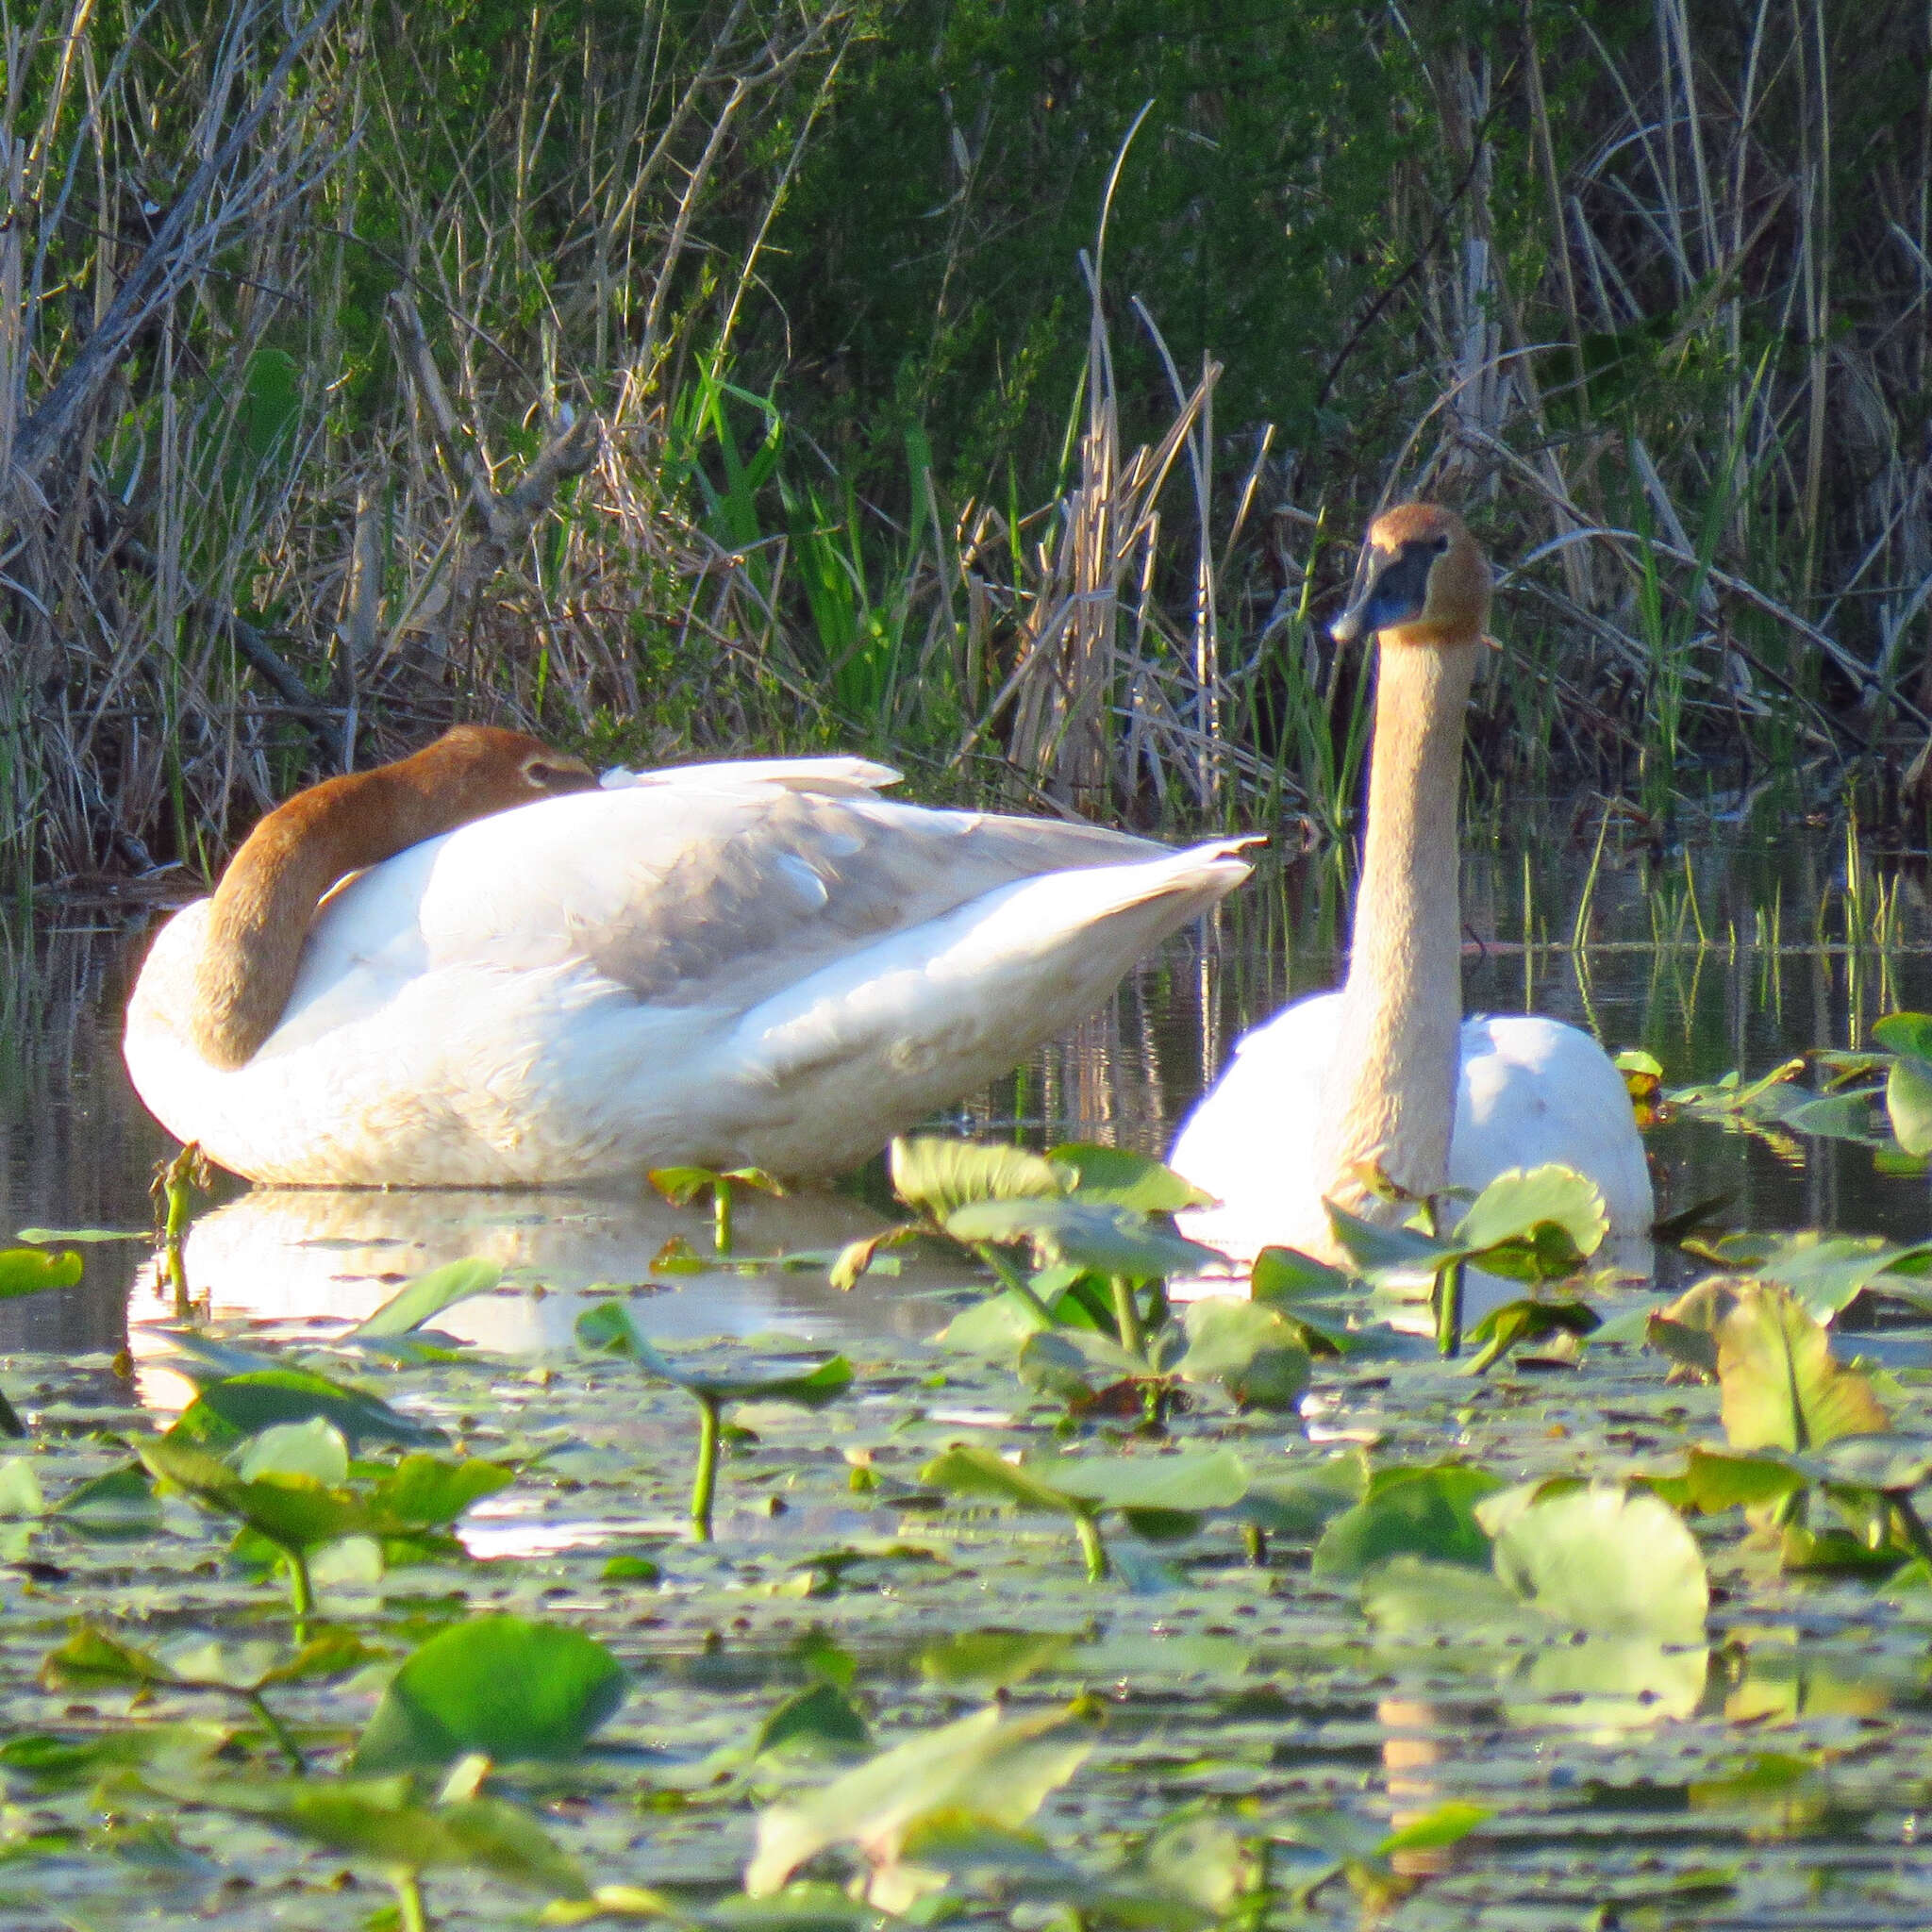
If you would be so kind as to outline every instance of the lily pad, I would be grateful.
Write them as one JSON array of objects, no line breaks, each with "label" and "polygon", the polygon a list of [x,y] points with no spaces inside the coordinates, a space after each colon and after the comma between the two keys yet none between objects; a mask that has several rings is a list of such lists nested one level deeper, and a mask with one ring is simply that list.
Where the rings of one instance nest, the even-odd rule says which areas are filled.
[{"label": "lily pad", "polygon": [[475,1257],[452,1262],[417,1276],[349,1333],[348,1341],[362,1341],[396,1339],[413,1332],[443,1310],[462,1301],[493,1291],[503,1279],[501,1265]]},{"label": "lily pad", "polygon": [[468,1620],[432,1637],[411,1653],[391,1680],[356,1748],[352,1769],[359,1776],[443,1764],[474,1752],[498,1762],[573,1757],[623,1701],[628,1680],[620,1663],[602,1643],[569,1626],[496,1613]]},{"label": "lily pad", "polygon": [[1108,1202],[1149,1213],[1171,1213],[1213,1204],[1214,1198],[1159,1161],[1130,1150],[1085,1143],[1067,1143],[1051,1149],[1045,1158],[1069,1175],[1073,1191],[1087,1200]]},{"label": "lily pad", "polygon": [[1042,1261],[1069,1263],[1103,1275],[1142,1282],[1203,1271],[1225,1259],[1218,1252],[1171,1232],[1134,1208],[1071,1197],[1030,1197],[976,1202],[953,1210],[942,1223],[948,1235],[963,1243],[1031,1241]]},{"label": "lily pad", "polygon": [[800,1866],[833,1845],[849,1843],[870,1868],[875,1903],[879,1880],[896,1865],[908,1835],[931,1819],[971,1820],[1010,1829],[1025,1824],[1050,1792],[1072,1776],[1092,1749],[1092,1726],[1064,1710],[1010,1719],[996,1707],[908,1740],[795,1803],[774,1807],[759,1818],[756,1851],[744,1873],[744,1890],[755,1899],[774,1894]]},{"label": "lily pad", "polygon": [[895,1139],[889,1152],[889,1170],[894,1191],[903,1202],[941,1225],[958,1209],[972,1203],[1058,1196],[1065,1192],[1065,1176],[1048,1159],[1017,1147],[927,1136]]}]

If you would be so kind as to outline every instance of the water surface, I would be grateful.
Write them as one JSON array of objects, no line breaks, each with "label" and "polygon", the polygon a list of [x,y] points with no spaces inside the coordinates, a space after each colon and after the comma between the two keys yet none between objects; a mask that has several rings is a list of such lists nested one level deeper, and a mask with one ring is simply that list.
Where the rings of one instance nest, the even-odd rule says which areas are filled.
[{"label": "water surface", "polygon": [[[1594,1029],[1609,1047],[1644,1046],[1676,1084],[1762,1071],[1807,1049],[1861,1044],[1879,1012],[1932,1005],[1932,920],[1919,861],[1861,855],[1840,827],[1658,850],[1609,837],[1596,864],[1595,824],[1525,848],[1475,847],[1464,858],[1465,1005],[1471,1010],[1541,1010]],[[961,1130],[1043,1144],[1091,1138],[1158,1154],[1241,1031],[1291,997],[1334,984],[1342,971],[1347,886],[1336,858],[1266,859],[1250,888],[1136,970],[1109,1006],[947,1118]],[[225,1177],[190,1251],[195,1284],[222,1306],[272,1317],[360,1316],[412,1273],[472,1253],[502,1260],[517,1289],[651,1279],[653,1259],[675,1235],[708,1251],[708,1218],[618,1189],[592,1195],[254,1191]],[[0,928],[9,957],[0,1074],[0,1233],[29,1225],[142,1228],[153,1165],[175,1149],[129,1090],[118,1050],[119,1015],[155,917],[149,908],[99,902],[45,905],[31,924]],[[1820,1226],[1916,1239],[1932,1229],[1932,1203],[1924,1171],[1884,1172],[1867,1148],[1679,1123],[1652,1133],[1662,1211],[1727,1192],[1724,1222],[1753,1228]],[[929,1326],[918,1274],[842,1298],[806,1267],[695,1280],[661,1273],[651,1317],[667,1336],[749,1332],[773,1325],[822,1337]],[[118,1348],[128,1322],[164,1315],[142,1245],[93,1247],[81,1288],[0,1307],[0,1350],[72,1352]],[[891,1208],[877,1165],[836,1192],[748,1206],[741,1246],[752,1253],[824,1252],[879,1225]],[[499,1321],[491,1339],[548,1342],[568,1333],[568,1303]]]}]

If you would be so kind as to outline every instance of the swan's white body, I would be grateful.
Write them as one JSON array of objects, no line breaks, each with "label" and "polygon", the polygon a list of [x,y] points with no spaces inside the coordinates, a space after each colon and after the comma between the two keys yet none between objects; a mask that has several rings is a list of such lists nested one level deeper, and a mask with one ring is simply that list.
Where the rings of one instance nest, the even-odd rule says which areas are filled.
[{"label": "swan's white body", "polygon": [[252,1179],[311,1184],[464,1186],[569,1182],[675,1164],[757,1165],[793,1178],[829,1175],[862,1161],[902,1129],[1001,1073],[1099,1003],[1136,957],[1213,904],[1248,873],[1233,841],[1178,852],[1096,827],[918,808],[874,796],[896,774],[854,758],[691,766],[519,807],[410,847],[341,884],[317,912],[282,1019],[252,1059],[230,1071],[210,1064],[190,1042],[187,1023],[209,902],[186,907],[158,934],[129,1006],[124,1051],[137,1091],[165,1126]]},{"label": "swan's white body", "polygon": [[1186,1232],[1242,1259],[1274,1243],[1339,1260],[1324,1201],[1377,1222],[1405,1218],[1410,1209],[1383,1198],[1369,1183],[1373,1168],[1413,1198],[1454,1185],[1478,1187],[1507,1169],[1558,1161],[1581,1171],[1602,1190],[1615,1235],[1645,1235],[1654,1220],[1650,1178],[1626,1091],[1601,1046],[1572,1026],[1535,1018],[1462,1019],[1457,809],[1465,718],[1490,604],[1489,566],[1457,517],[1434,506],[1410,504],[1376,519],[1339,641],[1374,629],[1380,639],[1365,845],[1347,978],[1341,991],[1298,1002],[1241,1041],[1232,1064],[1184,1124],[1169,1160],[1223,1205],[1185,1218]]},{"label": "swan's white body", "polygon": [[[1319,1191],[1311,1186],[1322,1099],[1340,1031],[1342,994],[1333,991],[1302,999],[1242,1037],[1215,1088],[1185,1123],[1169,1157],[1172,1165],[1222,1204],[1182,1217],[1188,1236],[1246,1259],[1272,1244],[1324,1253],[1331,1233]],[[1651,1179],[1622,1076],[1598,1042],[1576,1027],[1541,1015],[1474,1016],[1462,1023],[1448,1185],[1478,1191],[1508,1169],[1557,1161],[1588,1174],[1603,1193],[1614,1234],[1643,1234],[1654,1219]]]}]

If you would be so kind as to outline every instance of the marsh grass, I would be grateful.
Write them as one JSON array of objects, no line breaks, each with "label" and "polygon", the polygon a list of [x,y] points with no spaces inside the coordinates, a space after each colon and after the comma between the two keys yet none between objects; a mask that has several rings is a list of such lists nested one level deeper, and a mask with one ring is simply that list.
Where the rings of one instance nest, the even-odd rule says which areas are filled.
[{"label": "marsh grass", "polygon": [[[1412,490],[1460,500],[1507,569],[1496,627],[1506,646],[1473,716],[1470,787],[1479,826],[1555,791],[1626,798],[1656,825],[1713,801],[1860,802],[1868,819],[1891,812],[1932,708],[1932,488],[1921,404],[1932,343],[1932,122],[1899,65],[1925,49],[1899,21],[1862,38],[1818,3],[1717,18],[1660,0],[1642,23],[1601,11],[1446,12],[1427,37],[1338,24],[1320,58],[1368,63],[1415,131],[1410,156],[1354,214],[1362,259],[1327,258],[1341,308],[1276,319],[1276,347],[1325,370],[1313,413],[1229,417],[1222,356],[1199,321],[1136,291],[1165,284],[1135,198],[1188,141],[1213,141],[1213,102],[1162,95],[1103,133],[1111,166],[1079,257],[1013,318],[1013,381],[1052,312],[1057,340],[1087,316],[1074,391],[1046,397],[981,466],[939,342],[896,344],[905,392],[845,398],[896,426],[862,446],[829,434],[839,368],[774,296],[813,239],[791,226],[798,195],[827,220],[827,142],[893,29],[836,2],[758,15],[736,0],[612,22],[591,8],[494,21],[487,59],[458,31],[405,31],[380,0],[319,0],[288,17],[251,0],[167,20],[120,0],[50,0],[29,14],[2,8],[0,508],[0,867],[15,884],[218,864],[234,830],[304,777],[394,753],[452,718],[491,715],[630,760],[860,743],[910,768],[923,792],[1180,825],[1292,824],[1337,841],[1353,822],[1367,712],[1359,667],[1328,649],[1324,629],[1366,511]],[[986,148],[949,192],[940,313],[976,301],[964,235],[1027,185]],[[1339,170],[1364,131],[1307,132]],[[545,462],[572,437],[582,469]]]}]

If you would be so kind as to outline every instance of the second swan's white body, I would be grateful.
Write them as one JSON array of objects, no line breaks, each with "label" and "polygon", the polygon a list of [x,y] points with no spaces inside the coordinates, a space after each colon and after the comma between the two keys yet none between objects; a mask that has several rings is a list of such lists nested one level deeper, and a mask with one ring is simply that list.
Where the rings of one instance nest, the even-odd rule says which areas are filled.
[{"label": "second swan's white body", "polygon": [[686,767],[504,811],[411,847],[347,880],[320,908],[281,1023],[246,1065],[224,1071],[197,1054],[184,1025],[209,902],[188,906],[158,935],[130,1004],[124,1049],[137,1090],[169,1129],[250,1178],[300,1183],[472,1186],[571,1181],[674,1164],[758,1165],[794,1178],[829,1175],[862,1161],[900,1130],[1001,1073],[1099,1003],[1136,957],[1215,902],[1248,872],[1229,841],[1178,852],[1095,827],[920,808],[874,795],[894,774],[853,758]]},{"label": "second swan's white body", "polygon": [[[1168,1158],[1174,1168],[1224,1205],[1181,1217],[1188,1235],[1246,1260],[1270,1244],[1327,1253],[1332,1236],[1315,1180],[1317,1130],[1341,1018],[1341,992],[1304,997],[1241,1038],[1221,1079],[1184,1124]],[[1553,1161],[1588,1174],[1603,1193],[1614,1235],[1647,1234],[1654,1213],[1651,1178],[1622,1076],[1596,1040],[1574,1026],[1541,1015],[1474,1016],[1462,1022],[1448,1185],[1478,1191],[1504,1171]]]}]

